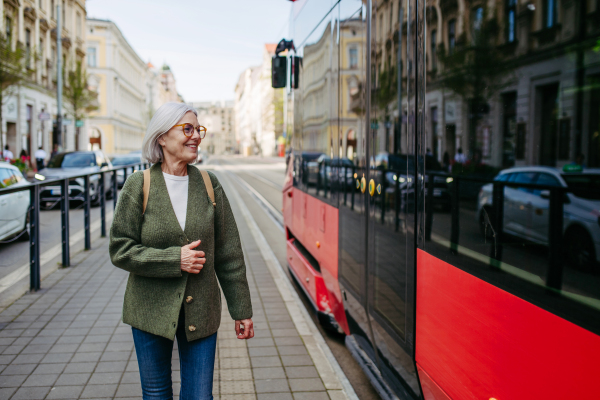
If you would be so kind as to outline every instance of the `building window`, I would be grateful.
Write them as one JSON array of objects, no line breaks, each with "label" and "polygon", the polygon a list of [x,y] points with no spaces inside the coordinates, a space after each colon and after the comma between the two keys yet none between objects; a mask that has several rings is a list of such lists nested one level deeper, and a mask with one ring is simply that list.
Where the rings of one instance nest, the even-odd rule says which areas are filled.
[{"label": "building window", "polygon": [[96,52],[96,48],[92,47],[88,47],[90,48],[87,48],[87,63],[88,67],[96,67],[97,65]]},{"label": "building window", "polygon": [[384,41],[384,31],[383,27],[384,23],[384,19],[383,14],[381,14],[380,19],[380,30],[379,28],[380,36],[380,40]]},{"label": "building window", "polygon": [[436,41],[437,31],[432,29],[431,34],[431,40],[430,44],[431,56],[431,69],[433,70],[437,70],[437,66],[436,47]]},{"label": "building window", "polygon": [[42,11],[44,8],[44,4],[45,0],[39,0],[39,7]]},{"label": "building window", "polygon": [[56,1],[52,0],[50,2],[50,7],[51,17],[52,19],[56,19],[56,11],[55,2]]},{"label": "building window", "polygon": [[516,0],[507,0],[506,17],[506,23],[507,37],[506,35],[507,42],[512,43],[516,40]]},{"label": "building window", "polygon": [[76,33],[79,38],[82,36],[82,23],[81,14],[78,12],[77,11],[76,18],[77,18],[76,23]]},{"label": "building window", "polygon": [[358,53],[357,48],[354,47],[349,49],[349,68],[352,69],[357,69],[358,67]]},{"label": "building window", "polygon": [[472,25],[472,39],[474,43],[481,29],[483,23],[483,19],[484,15],[482,7],[478,7],[473,10]]},{"label": "building window", "polygon": [[5,29],[6,29],[5,33],[8,43],[12,43],[12,21],[10,17],[6,17],[5,20]]},{"label": "building window", "polygon": [[31,68],[31,32],[29,29],[25,29],[25,52],[26,64],[26,68],[29,69]]},{"label": "building window", "polygon": [[452,54],[456,44],[456,31],[455,33],[456,25],[456,21],[457,20],[453,19],[448,22],[448,49],[450,54]]},{"label": "building window", "polygon": [[544,15],[544,28],[551,28],[555,26],[557,21],[556,22],[557,16],[557,0],[544,0],[544,10],[543,8]]}]

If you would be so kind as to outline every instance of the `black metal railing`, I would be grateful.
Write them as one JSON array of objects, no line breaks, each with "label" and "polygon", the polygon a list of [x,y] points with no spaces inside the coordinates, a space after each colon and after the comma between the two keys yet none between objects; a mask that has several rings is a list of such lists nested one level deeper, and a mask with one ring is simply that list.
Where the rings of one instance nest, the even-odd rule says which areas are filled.
[{"label": "black metal railing", "polygon": [[[26,186],[11,187],[0,189],[0,196],[23,191],[29,191],[30,195],[29,219],[30,265],[30,290],[35,291],[40,289],[41,274],[40,267],[40,193],[43,187],[53,185],[60,185],[61,231],[62,257],[62,267],[70,267],[70,236],[69,221],[70,201],[82,201],[84,214],[84,250],[91,250],[91,232],[90,209],[91,204],[90,187],[90,177],[100,175],[97,191],[100,198],[99,202],[101,226],[101,237],[106,237],[106,193],[105,189],[107,174],[112,174],[112,190],[113,209],[117,207],[118,195],[118,171],[123,170],[123,183],[127,180],[129,170],[143,170],[150,166],[146,163],[136,163],[117,167],[108,168],[95,172],[83,174],[75,174],[64,178],[40,180]],[[76,178],[84,178],[84,185],[83,196],[70,196],[69,187]]]}]

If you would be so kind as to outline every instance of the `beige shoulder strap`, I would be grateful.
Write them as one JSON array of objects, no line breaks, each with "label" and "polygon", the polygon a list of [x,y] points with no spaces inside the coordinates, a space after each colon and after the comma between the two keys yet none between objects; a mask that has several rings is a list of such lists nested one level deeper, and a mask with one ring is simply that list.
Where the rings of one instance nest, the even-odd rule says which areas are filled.
[{"label": "beige shoulder strap", "polygon": [[148,201],[150,185],[150,181],[151,177],[150,173],[150,169],[149,168],[143,171],[144,178],[143,189],[143,196],[144,194],[143,201],[143,215],[145,212]]},{"label": "beige shoulder strap", "polygon": [[200,170],[201,173],[206,187],[207,192],[210,198],[214,208],[215,207],[216,207],[214,192],[211,180],[209,175],[207,171],[205,170]]}]

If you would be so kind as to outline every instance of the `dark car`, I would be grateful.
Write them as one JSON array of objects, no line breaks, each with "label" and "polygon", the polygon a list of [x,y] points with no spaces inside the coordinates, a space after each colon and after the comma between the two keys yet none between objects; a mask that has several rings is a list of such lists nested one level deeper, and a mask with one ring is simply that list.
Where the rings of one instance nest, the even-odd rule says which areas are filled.
[{"label": "dark car", "polygon": [[[82,151],[64,152],[56,154],[50,161],[47,167],[38,172],[38,179],[49,180],[67,178],[71,176],[89,173],[106,171],[113,166],[101,150],[95,151]],[[55,205],[60,200],[61,192],[61,186],[44,186],[40,194],[41,203],[45,208],[49,208]],[[74,178],[69,181],[69,199],[83,201],[84,199],[84,178]],[[90,176],[90,195],[93,206],[100,204],[100,174]],[[108,195],[112,195],[112,188],[110,176],[106,175],[104,191]]]},{"label": "dark car", "polygon": [[[133,165],[127,169],[127,177],[138,170],[139,166],[142,162],[141,158],[141,154],[127,154],[125,155],[120,155],[114,156],[111,160],[112,166],[115,167]],[[123,187],[125,179],[124,178],[124,170],[117,170],[117,184],[119,188]]]}]

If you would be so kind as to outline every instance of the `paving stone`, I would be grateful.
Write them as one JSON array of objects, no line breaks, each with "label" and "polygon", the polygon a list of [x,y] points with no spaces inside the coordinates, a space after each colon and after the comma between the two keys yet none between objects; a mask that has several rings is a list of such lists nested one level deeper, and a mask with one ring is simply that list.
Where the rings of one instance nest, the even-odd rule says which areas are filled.
[{"label": "paving stone", "polygon": [[288,366],[284,368],[288,378],[315,378],[319,377],[318,372],[314,366]]},{"label": "paving stone", "polygon": [[304,346],[278,346],[277,349],[280,355],[284,356],[285,355],[307,355],[308,357],[308,352]]},{"label": "paving stone", "polygon": [[0,387],[18,387],[24,382],[27,377],[27,375],[8,375],[4,376],[0,375]]},{"label": "paving stone", "polygon": [[87,384],[117,384],[121,381],[122,372],[94,372],[91,376]]},{"label": "paving stone", "polygon": [[281,379],[286,378],[285,370],[281,367],[268,367],[266,368],[253,368],[252,372],[255,379],[259,380],[260,379]]},{"label": "paving stone", "polygon": [[11,400],[41,400],[45,398],[51,388],[49,387],[20,387],[17,391],[11,398]]},{"label": "paving stone", "polygon": [[238,359],[234,358],[226,358],[220,360],[220,368],[225,369],[247,368],[251,367],[250,366],[250,360],[247,358]]},{"label": "paving stone", "polygon": [[279,357],[275,356],[271,356],[269,357],[251,357],[251,361],[252,365],[253,368],[270,367],[274,367],[281,366],[281,361]]},{"label": "paving stone", "polygon": [[248,381],[244,381],[238,380],[240,381],[220,381],[220,392],[221,396],[226,395],[232,394],[236,394],[255,393],[254,385],[253,381],[249,380]]},{"label": "paving stone", "polygon": [[278,354],[277,348],[273,347],[257,347],[248,349],[248,352],[250,356],[277,356]]},{"label": "paving stone", "polygon": [[68,399],[78,399],[80,394],[83,390],[83,386],[56,386],[51,388],[50,392],[45,399],[67,400]]},{"label": "paving stone", "polygon": [[22,385],[22,387],[33,386],[52,386],[56,381],[60,374],[56,373],[54,374],[42,374],[30,375],[25,381]]},{"label": "paving stone", "polygon": [[17,386],[13,388],[0,388],[0,399],[9,399],[12,394],[18,390]]},{"label": "paving stone", "polygon": [[248,346],[249,348],[256,347],[265,347],[274,346],[275,342],[274,344],[273,338],[268,337],[270,338],[263,338],[257,339],[259,338],[254,338],[248,341]]},{"label": "paving stone", "polygon": [[9,365],[2,371],[1,375],[26,375],[31,373],[37,366],[37,364],[11,364],[13,365]]},{"label": "paving stone", "polygon": [[86,385],[81,396],[82,399],[101,398],[105,397],[106,398],[112,398],[116,392],[117,386],[116,384],[109,384],[107,385]]},{"label": "paving stone", "polygon": [[[124,372],[122,376],[121,383],[122,384],[135,383],[139,385],[140,383],[140,376],[138,372]],[[175,381],[174,378],[173,381]]]},{"label": "paving stone", "polygon": [[294,400],[330,400],[329,396],[328,396],[327,392],[293,392]]},{"label": "paving stone", "polygon": [[141,398],[142,394],[142,390],[140,384],[138,383],[136,384],[123,384],[119,385],[116,393],[115,398],[130,398],[137,397]]},{"label": "paving stone", "polygon": [[58,379],[55,384],[57,386],[85,385],[88,381],[91,375],[90,373],[63,373]]},{"label": "paving stone", "polygon": [[274,379],[258,380],[258,379],[254,381],[256,388],[256,393],[268,393],[281,392],[285,392],[291,390],[286,379]]},{"label": "paving stone", "polygon": [[274,339],[277,346],[292,346],[301,345],[303,346],[304,344],[301,338],[299,337],[278,337]]},{"label": "paving stone", "polygon": [[66,365],[66,369],[65,367],[64,373],[89,373],[93,372],[95,368],[97,363],[93,362],[84,362],[80,363],[76,362],[72,362],[67,364]]},{"label": "paving stone", "polygon": [[294,366],[309,365],[313,365],[312,358],[311,360],[310,356],[304,355],[291,355],[289,356],[281,356],[281,359],[284,366]]},{"label": "paving stone", "polygon": [[308,391],[324,391],[325,389],[322,382],[320,378],[303,378],[299,379],[289,379],[289,383],[290,387],[293,392]]},{"label": "paving stone", "polygon": [[69,362],[73,357],[73,353],[47,353],[41,361],[41,363],[62,363]]},{"label": "paving stone", "polygon": [[27,354],[25,355],[19,355],[13,360],[12,364],[24,364],[37,363],[41,361],[44,356],[44,354]]},{"label": "paving stone", "polygon": [[248,380],[252,380],[253,378],[252,370],[248,368],[242,369],[221,369],[215,372],[219,374],[220,380],[225,381]]},{"label": "paving stone", "polygon": [[56,373],[61,374],[67,364],[65,363],[57,363],[55,364],[39,364],[35,370],[33,372],[34,376],[36,374],[43,374]]},{"label": "paving stone", "polygon": [[279,393],[263,393],[257,394],[257,400],[293,400],[292,394],[289,392],[281,392]]}]

